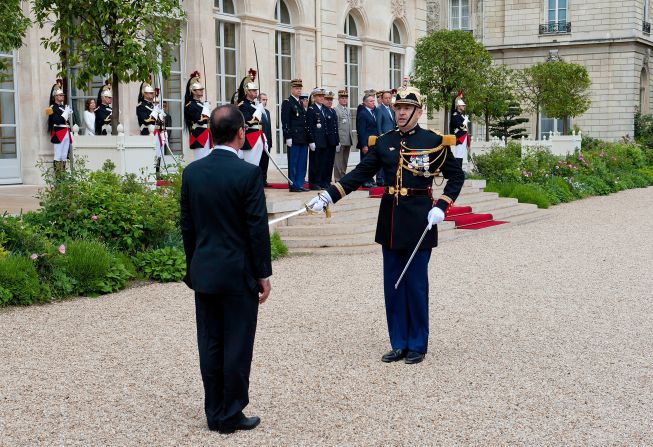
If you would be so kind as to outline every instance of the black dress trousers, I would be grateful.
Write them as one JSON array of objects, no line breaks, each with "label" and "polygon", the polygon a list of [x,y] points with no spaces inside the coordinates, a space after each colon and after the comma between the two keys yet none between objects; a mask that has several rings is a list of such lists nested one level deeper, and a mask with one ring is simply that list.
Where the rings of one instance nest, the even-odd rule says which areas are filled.
[{"label": "black dress trousers", "polygon": [[197,333],[200,367],[205,393],[205,410],[209,428],[215,430],[228,428],[236,423],[242,416],[242,411],[249,403],[248,393],[250,372],[258,312],[258,294],[254,292],[246,295],[214,295],[195,292]]}]

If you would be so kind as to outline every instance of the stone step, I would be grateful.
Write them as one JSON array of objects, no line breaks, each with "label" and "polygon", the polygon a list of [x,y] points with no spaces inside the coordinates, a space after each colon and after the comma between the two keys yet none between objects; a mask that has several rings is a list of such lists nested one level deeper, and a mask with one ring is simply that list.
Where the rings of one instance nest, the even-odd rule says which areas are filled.
[{"label": "stone step", "polygon": [[369,244],[374,241],[375,231],[369,231],[367,232],[350,235],[334,235],[318,237],[310,236],[295,236],[282,238],[284,242],[289,249],[304,248],[341,247],[346,247]]},{"label": "stone step", "polygon": [[[288,238],[299,237],[310,237],[319,238],[327,236],[347,235],[366,234],[371,232],[375,232],[377,220],[375,215],[374,219],[369,219],[359,222],[335,223],[326,221],[321,225],[294,225],[275,228],[284,241]],[[444,231],[455,227],[454,222],[446,221],[439,225],[439,231]]]}]

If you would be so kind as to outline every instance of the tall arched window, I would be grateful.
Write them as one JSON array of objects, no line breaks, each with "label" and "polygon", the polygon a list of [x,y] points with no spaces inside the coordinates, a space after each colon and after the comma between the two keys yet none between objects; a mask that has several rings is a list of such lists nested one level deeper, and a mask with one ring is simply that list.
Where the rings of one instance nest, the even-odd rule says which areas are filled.
[{"label": "tall arched window", "polygon": [[235,16],[236,11],[234,5],[233,0],[214,0],[216,18],[215,23],[216,45],[216,66],[217,88],[217,100],[218,104],[225,104],[230,102],[231,97],[236,90],[238,85],[237,42],[237,26],[239,21]]},{"label": "tall arched window", "polygon": [[16,89],[17,85],[15,67],[16,61],[13,53],[0,53],[0,59],[9,66],[5,71],[0,71],[0,184],[5,183],[19,183],[21,179],[21,172],[18,145],[18,127],[17,98]]},{"label": "tall arched window", "polygon": [[[169,135],[169,144],[171,149],[175,152],[183,152],[182,126],[183,118],[183,102],[185,82],[182,71],[182,62],[183,58],[182,51],[182,44],[174,46],[172,50],[173,59],[171,63],[170,72],[169,76],[163,80],[163,84],[161,90],[161,95],[164,109],[170,117],[170,121],[167,127]],[[155,85],[159,85],[159,81],[155,81]]]},{"label": "tall arched window", "polygon": [[469,0],[451,0],[450,9],[450,30],[470,30],[470,13]]},{"label": "tall arched window", "polygon": [[[290,82],[293,76],[293,66],[292,62],[293,54],[293,36],[294,31],[291,26],[291,20],[289,11],[284,0],[279,0],[276,5],[275,10],[275,15],[277,23],[275,46],[277,103],[276,104],[277,114],[276,124],[277,134],[277,142],[283,141],[282,134],[282,128],[280,120],[281,112],[281,104],[290,94]],[[287,152],[287,146],[284,144],[278,144],[279,152],[283,153]]]},{"label": "tall arched window", "polygon": [[[345,65],[345,87],[349,94],[349,107],[351,110],[352,124],[352,129],[356,129],[356,108],[362,99],[360,95],[360,75],[361,53],[361,42],[359,37],[358,26],[356,20],[350,12],[345,21],[344,29],[345,39],[345,43],[344,47],[345,53],[344,57]],[[355,145],[352,145],[352,151],[356,151]]]},{"label": "tall arched window", "polygon": [[389,75],[389,88],[397,88],[401,85],[405,50],[402,44],[402,40],[400,32],[396,22],[392,24],[390,32],[389,39],[391,47],[390,46]]}]

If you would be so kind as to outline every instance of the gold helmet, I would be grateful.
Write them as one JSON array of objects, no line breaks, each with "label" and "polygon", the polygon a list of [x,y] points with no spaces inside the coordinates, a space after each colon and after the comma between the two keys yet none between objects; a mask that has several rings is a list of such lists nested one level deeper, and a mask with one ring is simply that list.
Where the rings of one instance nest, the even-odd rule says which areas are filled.
[{"label": "gold helmet", "polygon": [[60,95],[64,95],[63,84],[63,80],[61,79],[57,79],[51,90],[51,97],[57,96]]},{"label": "gold helmet", "polygon": [[204,89],[204,87],[201,82],[200,79],[200,74],[197,70],[191,74],[188,86],[190,91],[192,92],[192,91]]},{"label": "gold helmet", "polygon": [[458,94],[455,99],[454,102],[455,107],[462,106],[466,106],[466,104],[463,100],[463,92],[459,90]]},{"label": "gold helmet", "polygon": [[397,105],[405,104],[406,105],[411,105],[420,108],[423,106],[422,101],[422,97],[420,91],[415,87],[407,85],[399,89],[396,94],[394,104]]},{"label": "gold helmet", "polygon": [[105,80],[105,85],[103,85],[100,91],[100,97],[103,97],[112,98],[112,89],[111,85],[108,80],[106,82]]},{"label": "gold helmet", "polygon": [[150,81],[146,82],[143,82],[141,86],[141,93],[155,93],[155,89],[151,86]]}]

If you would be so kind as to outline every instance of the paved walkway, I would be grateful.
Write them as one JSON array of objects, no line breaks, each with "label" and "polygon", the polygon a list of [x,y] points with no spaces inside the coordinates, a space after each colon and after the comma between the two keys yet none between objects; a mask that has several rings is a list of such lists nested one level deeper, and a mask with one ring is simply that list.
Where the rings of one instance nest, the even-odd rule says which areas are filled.
[{"label": "paved walkway", "polygon": [[434,251],[431,263],[431,340],[426,362],[414,366],[380,363],[380,355],[388,348],[380,277],[381,255],[293,257],[274,263],[273,296],[260,310],[248,413],[262,416],[262,425],[254,431],[225,437],[206,430],[196,344],[192,293],[181,284],[147,286],[96,299],[79,299],[52,305],[0,310],[0,445],[155,445],[159,446],[202,445],[358,445],[653,445],[653,276],[653,187],[553,207],[550,219],[506,229],[500,226],[447,242]]},{"label": "paved walkway", "polygon": [[22,212],[37,210],[39,207],[39,201],[35,197],[40,187],[33,185],[0,185],[0,215],[4,214],[5,212],[9,214],[20,214]]}]

